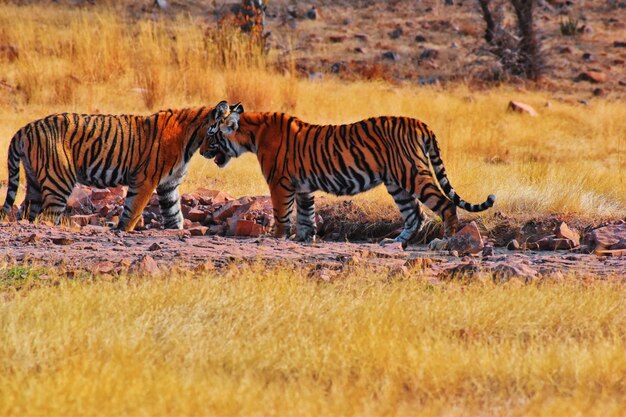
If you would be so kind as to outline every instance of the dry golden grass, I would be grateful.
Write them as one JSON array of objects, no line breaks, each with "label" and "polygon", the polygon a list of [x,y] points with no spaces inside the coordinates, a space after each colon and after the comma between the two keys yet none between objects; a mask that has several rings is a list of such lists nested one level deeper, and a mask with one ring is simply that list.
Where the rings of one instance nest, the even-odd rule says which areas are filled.
[{"label": "dry golden grass", "polygon": [[123,278],[116,282],[69,282],[62,278],[60,285],[15,292],[4,286],[5,299],[0,306],[0,415],[299,415],[431,415],[452,416],[483,415],[559,415],[620,416],[626,414],[626,306],[624,281],[597,283],[588,287],[576,279],[527,286],[453,283],[433,286],[417,275],[402,279],[390,279],[379,273],[356,270],[331,283],[317,282],[292,269],[268,269],[260,265],[219,274],[157,278]]},{"label": "dry golden grass", "polygon": [[[513,215],[559,213],[569,213],[590,217],[623,217],[626,213],[626,141],[626,107],[623,102],[595,100],[588,106],[560,102],[548,93],[515,91],[507,88],[478,93],[460,85],[447,89],[365,82],[346,84],[334,79],[316,82],[295,78],[293,68],[289,74],[279,74],[271,69],[272,55],[265,57],[234,33],[220,33],[200,22],[181,17],[176,20],[146,20],[130,23],[108,9],[73,10],[51,7],[24,7],[2,4],[0,8],[0,42],[16,45],[21,55],[17,61],[0,60],[0,72],[7,83],[19,89],[14,93],[5,95],[0,101],[0,159],[4,161],[9,138],[23,124],[50,113],[64,111],[122,113],[147,113],[161,108],[213,104],[222,99],[242,102],[249,111],[287,111],[315,123],[345,123],[376,115],[405,115],[422,119],[436,131],[452,183],[465,200],[480,202],[491,192],[498,197],[496,209]],[[227,169],[221,170],[197,156],[184,185],[186,191],[200,186],[217,187],[236,195],[269,193],[253,156],[234,161]],[[358,197],[358,201],[386,212],[392,211],[392,202],[382,188]],[[532,118],[506,112],[509,99],[523,100],[539,109],[540,117]],[[548,100],[553,104],[548,109],[543,106]]]}]

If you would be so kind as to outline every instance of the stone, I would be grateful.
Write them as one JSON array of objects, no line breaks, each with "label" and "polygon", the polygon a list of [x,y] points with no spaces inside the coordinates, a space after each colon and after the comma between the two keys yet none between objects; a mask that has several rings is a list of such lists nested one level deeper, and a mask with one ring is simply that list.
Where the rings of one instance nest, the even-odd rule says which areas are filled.
[{"label": "stone", "polygon": [[620,48],[626,48],[626,41],[614,41],[613,46],[613,47]]},{"label": "stone", "polygon": [[261,225],[253,221],[247,220],[238,220],[235,227],[234,231],[234,235],[237,236],[258,237],[266,232],[266,229]]},{"label": "stone", "polygon": [[611,225],[595,229],[586,235],[584,241],[589,247],[591,251],[594,251],[606,249],[612,249],[613,245],[618,245],[621,240],[626,239],[626,223]]},{"label": "stone", "polygon": [[431,60],[436,59],[439,55],[439,51],[435,49],[427,48],[422,51],[419,57],[420,60]]},{"label": "stone", "polygon": [[583,61],[588,62],[593,62],[595,61],[595,57],[590,53],[583,53],[582,57]]},{"label": "stone", "polygon": [[216,222],[221,222],[232,216],[235,211],[243,205],[238,201],[231,201],[224,204],[218,209],[213,213],[213,220]]},{"label": "stone", "polygon": [[610,249],[613,250],[617,250],[626,249],[626,238],[622,238],[624,239],[620,239],[620,240],[618,243],[611,245]]},{"label": "stone", "polygon": [[593,83],[601,83],[606,82],[608,78],[606,74],[602,72],[598,71],[584,71],[577,76],[577,77],[573,80],[577,82],[581,81],[585,81]]},{"label": "stone", "polygon": [[91,193],[90,188],[79,185],[73,189],[71,194],[67,202],[67,208],[79,214],[87,214],[91,211],[92,201],[90,197]]},{"label": "stone", "polygon": [[531,106],[527,104],[521,102],[515,101],[510,101],[508,105],[508,110],[516,112],[530,115],[532,117],[536,117],[539,115],[535,109]]},{"label": "stone", "polygon": [[92,201],[98,201],[106,198],[112,194],[110,190],[108,189],[95,189],[91,190],[91,196],[90,196]]},{"label": "stone", "polygon": [[210,225],[207,234],[212,235],[222,235],[222,236],[226,234],[228,230],[228,225],[224,224],[219,224],[215,225]]},{"label": "stone", "polygon": [[203,222],[206,218],[208,214],[211,214],[209,212],[198,208],[193,208],[187,213],[186,218],[191,221],[194,222]]},{"label": "stone", "polygon": [[400,57],[398,53],[391,51],[387,51],[382,54],[382,58],[388,60],[395,61],[399,61],[400,59]]},{"label": "stone", "polygon": [[182,194],[180,198],[181,204],[185,206],[195,207],[198,203],[198,201],[193,195],[189,194]]},{"label": "stone", "polygon": [[478,274],[482,272],[481,266],[474,261],[471,261],[467,263],[462,263],[450,268],[445,269],[438,277],[443,280],[448,279],[471,278]]},{"label": "stone", "polygon": [[509,250],[520,250],[521,247],[519,243],[516,239],[513,239],[507,244],[506,248]]},{"label": "stone", "polygon": [[580,243],[580,234],[577,232],[572,230],[565,222],[561,222],[555,227],[554,233],[557,238],[568,239],[574,242],[577,247]]},{"label": "stone", "polygon": [[494,247],[490,245],[487,245],[483,247],[482,253],[482,257],[486,257],[493,256],[495,252],[494,251]]},{"label": "stone", "polygon": [[410,269],[416,269],[423,270],[431,268],[434,262],[433,259],[424,257],[418,257],[416,258],[412,258],[405,261],[404,266]]},{"label": "stone", "polygon": [[74,241],[76,240],[66,237],[58,237],[56,238],[51,238],[52,242],[57,245],[70,245],[76,242]]},{"label": "stone", "polygon": [[427,247],[429,251],[443,251],[447,249],[448,245],[448,240],[436,238],[429,242],[429,243]]},{"label": "stone", "polygon": [[136,260],[130,265],[129,272],[141,275],[154,275],[159,273],[160,271],[159,267],[155,260],[149,255],[145,255],[140,258]]},{"label": "stone", "polygon": [[194,198],[198,199],[200,204],[207,205],[219,204],[223,204],[227,202],[235,200],[231,195],[225,192],[217,190],[212,190],[204,188],[200,188],[193,192],[192,195]]},{"label": "stone", "polygon": [[416,35],[414,40],[418,43],[422,43],[426,42],[426,38],[422,35]]},{"label": "stone", "polygon": [[317,10],[315,6],[312,6],[305,14],[305,18],[309,19],[310,20],[316,20],[318,16]]},{"label": "stone", "polygon": [[368,35],[367,35],[363,33],[357,33],[353,35],[355,38],[361,41],[368,41]]},{"label": "stone", "polygon": [[535,243],[536,246],[532,245],[532,249],[536,249],[545,251],[548,250],[567,250],[575,248],[578,244],[571,239],[563,238],[558,238],[554,236],[549,236],[541,239]]},{"label": "stone", "polygon": [[597,250],[593,252],[598,256],[607,257],[622,257],[626,256],[626,249],[617,249],[615,250]]},{"label": "stone", "polygon": [[125,186],[117,186],[115,187],[110,187],[109,190],[111,194],[122,199],[126,198],[127,191],[127,187]]},{"label": "stone", "polygon": [[461,254],[473,254],[481,252],[484,246],[484,244],[476,223],[473,221],[460,230],[452,237],[448,241],[448,250],[453,251],[457,251]]},{"label": "stone", "polygon": [[162,249],[162,247],[156,242],[155,242],[147,249],[150,251],[156,251]]},{"label": "stone", "polygon": [[400,38],[403,34],[403,30],[402,27],[398,26],[395,29],[387,34],[392,39],[396,39]]},{"label": "stone", "polygon": [[93,275],[110,274],[115,271],[116,265],[110,261],[102,261],[93,265],[92,269],[91,267],[91,272]]},{"label": "stone", "polygon": [[209,227],[201,226],[195,226],[188,229],[189,233],[190,231],[191,236],[203,236],[207,234],[208,228]]},{"label": "stone", "polygon": [[72,215],[71,217],[70,215],[70,220],[80,227],[83,227],[93,223],[93,221],[98,221],[99,217],[98,215]]},{"label": "stone", "polygon": [[347,38],[347,36],[345,35],[330,35],[328,38],[328,40],[332,43],[343,43]]},{"label": "stone", "polygon": [[490,268],[490,271],[495,281],[501,283],[506,282],[513,278],[521,278],[523,281],[528,282],[537,277],[538,273],[537,271],[530,267],[521,263],[511,263],[501,262]]}]

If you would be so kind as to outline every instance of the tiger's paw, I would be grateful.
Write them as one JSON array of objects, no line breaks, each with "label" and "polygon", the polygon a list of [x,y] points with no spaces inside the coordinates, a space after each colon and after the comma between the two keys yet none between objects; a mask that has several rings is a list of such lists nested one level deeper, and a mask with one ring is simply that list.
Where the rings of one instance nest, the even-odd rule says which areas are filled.
[{"label": "tiger's paw", "polygon": [[381,246],[385,246],[399,243],[401,245],[402,249],[406,249],[408,245],[407,241],[398,240],[394,239],[386,238],[379,242],[380,247]]}]

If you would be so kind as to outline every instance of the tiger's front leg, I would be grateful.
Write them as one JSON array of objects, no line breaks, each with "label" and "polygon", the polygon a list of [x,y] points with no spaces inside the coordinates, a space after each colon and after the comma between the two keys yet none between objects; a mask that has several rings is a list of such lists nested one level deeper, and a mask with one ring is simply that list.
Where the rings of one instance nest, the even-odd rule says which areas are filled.
[{"label": "tiger's front leg", "polygon": [[157,192],[159,199],[160,210],[164,220],[164,227],[167,229],[182,229],[184,220],[180,205],[179,188],[180,183],[173,182],[159,185],[157,188]]},{"label": "tiger's front leg", "polygon": [[129,187],[125,201],[124,210],[116,229],[127,231],[133,230],[144,210],[152,194],[157,185],[146,182],[139,186],[129,186]]},{"label": "tiger's front leg", "polygon": [[284,237],[290,233],[291,227],[291,218],[295,194],[295,189],[282,184],[278,184],[270,189],[274,218],[274,236],[278,238]]},{"label": "tiger's front leg", "polygon": [[315,221],[315,212],[314,197],[313,193],[300,192],[296,194],[297,212],[297,225],[296,240],[301,241],[306,241],[310,239],[314,239],[317,231]]}]

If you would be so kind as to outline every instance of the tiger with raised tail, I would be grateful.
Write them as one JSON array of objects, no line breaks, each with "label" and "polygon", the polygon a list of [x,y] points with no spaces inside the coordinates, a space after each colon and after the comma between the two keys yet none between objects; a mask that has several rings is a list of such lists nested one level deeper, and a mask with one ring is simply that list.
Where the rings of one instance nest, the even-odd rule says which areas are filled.
[{"label": "tiger with raised tail", "polygon": [[215,107],[203,107],[160,111],[148,116],[126,115],[76,114],[72,113],[54,114],[25,125],[12,137],[8,154],[8,188],[3,210],[4,214],[11,213],[19,182],[20,161],[24,165],[27,182],[27,190],[20,216],[27,212],[31,222],[42,212],[52,215],[58,223],[66,207],[67,201],[76,183],[103,188],[121,185],[129,186],[123,210],[117,228],[124,230],[133,230],[152,194],[156,188],[165,227],[181,229],[183,225],[178,188],[186,174],[191,158],[196,151],[207,153],[208,137],[218,132],[218,123],[230,112],[227,101],[222,101]]},{"label": "tiger with raised tail", "polygon": [[[418,199],[443,219],[445,237],[453,236],[458,227],[457,207],[472,212],[479,212],[493,206],[496,197],[490,194],[486,201],[477,205],[465,202],[455,191],[448,180],[434,133],[421,121],[405,117],[376,117],[345,125],[313,125],[282,113],[244,113],[241,105],[235,105],[221,124],[219,133],[214,136],[209,146],[209,155],[216,155],[215,162],[224,167],[231,159],[247,152],[256,153],[261,169],[270,189],[275,221],[274,236],[281,237],[290,232],[290,219],[295,201],[297,208],[297,240],[307,240],[316,234],[313,191],[320,190],[337,195],[352,195],[363,192],[383,183],[393,198],[404,220],[403,230],[394,240],[405,246],[421,227],[424,217]],[[434,171],[429,168],[429,161]]]}]

